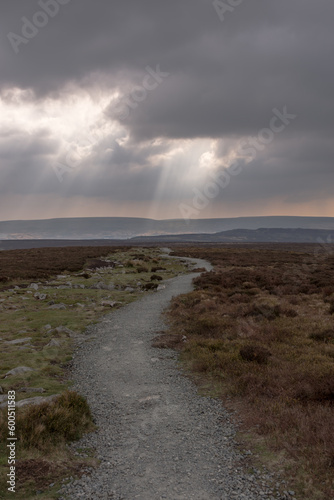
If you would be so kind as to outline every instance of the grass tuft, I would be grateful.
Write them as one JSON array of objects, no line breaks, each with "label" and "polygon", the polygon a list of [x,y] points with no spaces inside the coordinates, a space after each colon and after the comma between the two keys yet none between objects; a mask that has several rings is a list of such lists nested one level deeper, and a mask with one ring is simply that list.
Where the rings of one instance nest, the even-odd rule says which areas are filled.
[{"label": "grass tuft", "polygon": [[[94,429],[91,413],[89,407],[85,398],[73,391],[64,391],[55,401],[43,403],[39,405],[31,405],[23,407],[17,410],[16,419],[16,434],[21,448],[28,450],[32,448],[44,451],[50,451],[52,448],[57,447],[62,443],[73,441],[81,438],[83,433]],[[6,415],[3,411],[0,421],[1,436],[6,436]]]}]

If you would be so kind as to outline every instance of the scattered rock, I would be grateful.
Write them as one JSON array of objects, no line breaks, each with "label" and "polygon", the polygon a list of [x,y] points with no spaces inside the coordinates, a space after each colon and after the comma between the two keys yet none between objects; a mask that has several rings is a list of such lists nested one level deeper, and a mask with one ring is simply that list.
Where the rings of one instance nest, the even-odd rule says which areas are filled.
[{"label": "scattered rock", "polygon": [[67,309],[66,305],[62,303],[58,303],[60,304],[55,304],[51,305],[48,309],[57,310],[63,310]]},{"label": "scattered rock", "polygon": [[127,286],[129,287],[126,287],[124,291],[127,292],[131,293],[135,292],[135,289],[134,288]]},{"label": "scattered rock", "polygon": [[50,402],[57,398],[58,394],[54,395],[53,395],[45,397],[41,396],[38,396],[31,398],[26,399],[16,402],[16,407],[20,408],[21,407],[29,405],[36,405],[41,404],[46,402]]},{"label": "scattered rock", "polygon": [[101,305],[105,307],[109,307],[113,308],[114,307],[118,304],[121,304],[121,302],[113,301],[103,301],[102,300]]},{"label": "scattered rock", "polygon": [[9,371],[5,374],[5,378],[9,377],[7,376],[23,374],[24,373],[34,371],[32,368],[23,366],[19,366],[21,367],[17,367]]},{"label": "scattered rock", "polygon": [[52,339],[45,347],[60,347],[61,343],[60,341],[56,339]]},{"label": "scattered rock", "polygon": [[6,344],[10,345],[14,345],[23,343],[28,342],[33,338],[30,337],[25,337],[27,338],[14,339],[16,340],[9,341],[5,341]]},{"label": "scattered rock", "polygon": [[35,293],[34,296],[37,300],[45,300],[47,297],[47,295],[42,293]]},{"label": "scattered rock", "polygon": [[37,291],[39,289],[39,285],[35,283],[32,283],[28,286],[31,288]]},{"label": "scattered rock", "polygon": [[88,269],[92,271],[97,270],[99,271],[104,270],[109,270],[110,268],[114,268],[116,263],[112,261],[108,260],[100,259],[95,258],[90,261],[88,265]]},{"label": "scattered rock", "polygon": [[68,335],[69,337],[74,336],[77,334],[72,330],[68,328],[63,326],[58,326],[60,327],[56,327],[55,330],[58,333],[64,333]]},{"label": "scattered rock", "polygon": [[165,289],[167,287],[165,285],[159,284],[157,288],[157,291]]},{"label": "scattered rock", "polygon": [[43,330],[47,331],[52,329],[52,326],[49,324],[45,325],[40,329]]},{"label": "scattered rock", "polygon": [[112,283],[99,282],[94,284],[89,288],[94,289],[113,290],[115,289],[115,285]]}]

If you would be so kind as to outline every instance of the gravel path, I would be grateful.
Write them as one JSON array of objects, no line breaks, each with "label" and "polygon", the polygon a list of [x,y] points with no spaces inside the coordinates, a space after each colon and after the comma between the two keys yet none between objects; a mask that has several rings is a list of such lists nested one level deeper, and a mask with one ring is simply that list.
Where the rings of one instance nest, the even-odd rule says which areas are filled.
[{"label": "gravel path", "polygon": [[[84,343],[76,352],[73,362],[73,377],[76,382],[75,389],[87,397],[99,430],[86,436],[73,446],[77,448],[86,446],[95,448],[101,461],[97,469],[89,471],[80,479],[63,486],[59,493],[60,499],[64,499],[169,500],[264,499],[292,498],[289,494],[281,496],[267,485],[274,480],[269,473],[247,474],[240,464],[245,457],[236,449],[233,439],[235,432],[230,413],[226,411],[218,400],[199,396],[194,385],[177,369],[177,356],[175,351],[151,348],[151,341],[165,326],[160,315],[173,296],[189,292],[192,288],[192,278],[197,275],[191,273],[167,280],[165,289],[145,296],[141,299],[106,316],[100,324],[90,327],[87,332],[94,340]],[[209,264],[204,261],[191,259],[195,266],[209,268]]]}]

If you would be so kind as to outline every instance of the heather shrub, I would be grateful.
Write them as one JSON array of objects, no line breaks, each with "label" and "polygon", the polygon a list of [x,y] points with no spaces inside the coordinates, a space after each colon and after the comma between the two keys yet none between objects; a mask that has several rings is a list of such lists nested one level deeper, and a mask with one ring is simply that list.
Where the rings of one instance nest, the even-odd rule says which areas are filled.
[{"label": "heather shrub", "polygon": [[244,345],[240,350],[240,355],[243,360],[250,361],[254,361],[260,364],[267,364],[268,360],[271,355],[271,352],[267,349],[263,347],[255,345]]}]

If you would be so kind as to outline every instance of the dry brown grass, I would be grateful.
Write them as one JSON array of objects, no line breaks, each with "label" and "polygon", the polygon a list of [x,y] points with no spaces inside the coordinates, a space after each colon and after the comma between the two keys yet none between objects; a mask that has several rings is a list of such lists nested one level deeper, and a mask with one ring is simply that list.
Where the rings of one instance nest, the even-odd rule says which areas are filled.
[{"label": "dry brown grass", "polygon": [[50,248],[42,248],[19,250],[0,251],[0,282],[5,283],[14,279],[45,279],[53,275],[60,274],[65,270],[71,272],[75,272],[81,270],[89,259],[93,267],[102,262],[96,258],[98,258],[124,249],[117,247],[72,247]]},{"label": "dry brown grass", "polygon": [[[73,391],[66,391],[52,402],[47,402],[37,405],[25,406],[18,410],[16,416],[16,436],[20,444],[20,448],[27,450],[34,448],[49,453],[51,448],[58,447],[67,442],[79,439],[83,434],[94,428],[90,411],[88,404],[85,398]],[[7,424],[6,413],[4,410],[0,416],[0,427],[2,439],[6,440],[7,434]]]},{"label": "dry brown grass", "polygon": [[[16,426],[15,435],[17,439],[16,475],[17,479],[17,489],[16,494],[19,499],[35,498],[36,489],[45,490],[41,498],[51,498],[48,493],[50,483],[55,483],[65,477],[81,475],[83,468],[89,465],[96,466],[98,461],[94,458],[88,458],[84,460],[74,456],[68,448],[67,443],[80,438],[84,433],[95,429],[88,404],[85,398],[73,391],[66,391],[53,401],[37,405],[25,406],[16,410]],[[0,451],[7,454],[6,449],[8,431],[7,426],[7,409],[0,411]],[[8,464],[1,460],[0,467],[0,489],[3,494],[2,498],[10,498],[11,494],[7,491],[6,478],[8,471]],[[52,499],[56,497],[53,491]]]},{"label": "dry brown grass", "polygon": [[165,348],[173,348],[175,349],[182,345],[182,336],[175,334],[177,335],[172,335],[168,333],[161,333],[161,334],[155,337],[152,341],[152,347],[164,349]]},{"label": "dry brown grass", "polygon": [[264,438],[269,448],[285,453],[289,462],[293,461],[294,465],[288,474],[301,498],[334,498],[334,334],[333,315],[334,305],[334,257],[330,252],[320,258],[313,251],[313,247],[290,246],[286,248],[274,246],[253,247],[177,249],[176,254],[205,258],[215,265],[214,271],[203,274],[195,280],[195,291],[174,299],[168,312],[172,334],[186,337],[187,341],[179,344],[185,364],[207,384],[207,380],[217,380],[222,396],[231,398],[242,417],[247,429]]},{"label": "dry brown grass", "polygon": [[47,489],[48,485],[55,482],[57,479],[61,479],[65,476],[78,476],[82,475],[81,468],[87,464],[78,462],[74,464],[68,461],[64,461],[57,463],[44,459],[38,458],[40,459],[22,459],[17,461],[16,472],[21,484],[28,483],[33,483],[35,488],[39,490]]}]

